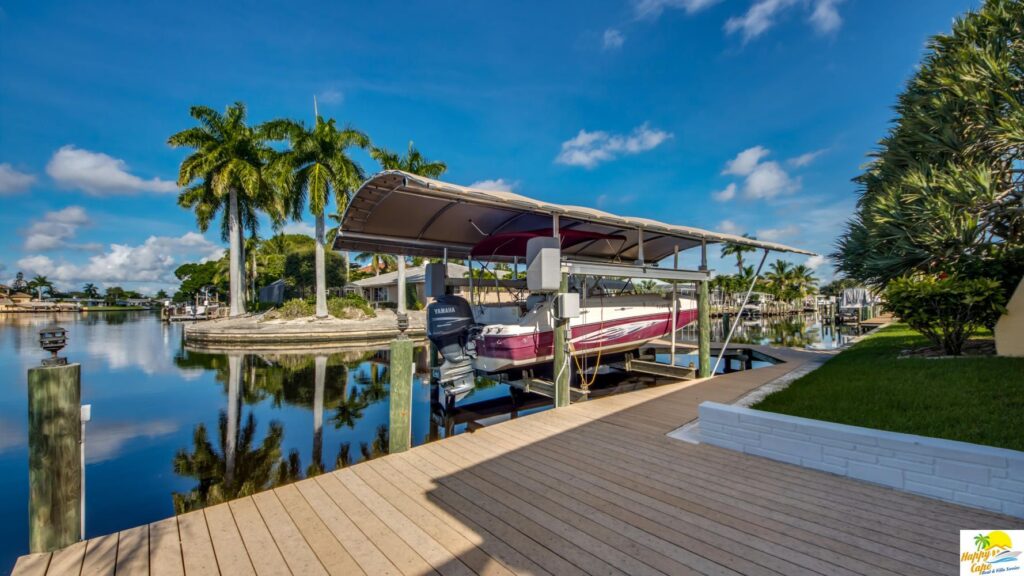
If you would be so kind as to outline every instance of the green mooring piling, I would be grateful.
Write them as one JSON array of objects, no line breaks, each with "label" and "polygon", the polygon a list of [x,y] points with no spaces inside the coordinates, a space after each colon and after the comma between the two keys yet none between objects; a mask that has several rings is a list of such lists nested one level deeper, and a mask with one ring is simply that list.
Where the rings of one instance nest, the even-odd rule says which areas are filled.
[{"label": "green mooring piling", "polygon": [[710,329],[709,296],[708,282],[699,280],[698,285],[697,303],[698,309],[698,340],[699,374],[702,378],[709,377],[711,373],[710,346]]},{"label": "green mooring piling", "polygon": [[411,419],[412,397],[413,363],[413,345],[411,340],[402,335],[390,343],[390,402],[389,453],[403,452],[409,449],[411,444]]},{"label": "green mooring piling", "polygon": [[32,553],[45,552],[71,545],[81,539],[81,449],[80,364],[76,364],[30,368],[28,373],[29,483],[29,546]]}]

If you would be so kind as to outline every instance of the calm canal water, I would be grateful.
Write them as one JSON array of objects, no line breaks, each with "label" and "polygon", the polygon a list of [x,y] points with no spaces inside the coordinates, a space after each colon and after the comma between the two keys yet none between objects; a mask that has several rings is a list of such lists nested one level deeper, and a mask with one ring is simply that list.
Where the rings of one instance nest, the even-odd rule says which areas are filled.
[{"label": "calm canal water", "polygon": [[[231,498],[240,493],[267,488],[382,454],[387,447],[388,399],[387,350],[357,350],[316,356],[299,354],[213,354],[187,350],[182,343],[182,325],[163,325],[156,313],[112,312],[56,315],[0,315],[0,507],[0,571],[9,570],[18,556],[27,552],[27,416],[26,371],[46,355],[38,346],[38,329],[57,322],[68,330],[69,346],[61,353],[82,366],[82,402],[92,404],[92,419],[86,430],[87,536],[109,533]],[[415,445],[466,430],[467,426],[509,418],[512,404],[507,385],[481,386],[459,404],[480,405],[480,412],[464,411],[448,419],[431,414],[429,385],[417,376],[413,389],[412,433]],[[843,338],[809,317],[744,322],[738,329],[735,341],[796,346],[830,347]],[[516,416],[545,409],[549,402],[532,400]],[[418,371],[426,371],[425,355],[418,353]],[[695,336],[693,330],[684,330],[683,339]],[[323,373],[322,387],[317,385],[317,371]],[[722,332],[721,320],[714,330]]]}]

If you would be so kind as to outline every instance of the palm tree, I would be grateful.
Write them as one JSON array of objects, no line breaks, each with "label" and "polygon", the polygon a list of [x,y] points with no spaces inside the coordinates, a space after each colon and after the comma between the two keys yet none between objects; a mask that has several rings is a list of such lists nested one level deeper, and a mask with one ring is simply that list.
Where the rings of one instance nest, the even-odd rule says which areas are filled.
[{"label": "palm tree", "polygon": [[321,318],[327,317],[325,258],[325,210],[332,194],[338,207],[346,204],[348,192],[356,188],[363,178],[363,172],[357,163],[348,156],[348,149],[354,146],[365,148],[370,144],[367,135],[349,127],[339,130],[334,119],[325,120],[322,116],[317,116],[315,127],[308,129],[298,123],[287,121],[276,122],[287,132],[292,148],[281,157],[284,168],[285,183],[289,191],[288,207],[293,218],[300,219],[302,209],[307,203],[315,219],[316,305],[316,317]]},{"label": "palm tree", "polygon": [[100,294],[98,288],[92,283],[86,283],[83,287],[82,293],[88,298],[98,298]]},{"label": "palm tree", "polygon": [[988,536],[980,533],[974,537],[974,541],[976,545],[978,550],[982,550],[988,548],[990,541]]},{"label": "palm tree", "polygon": [[414,143],[410,140],[406,155],[402,156],[383,148],[373,147],[370,152],[370,156],[379,163],[384,170],[399,170],[431,178],[438,178],[446,171],[447,166],[444,162],[427,160],[415,147]]},{"label": "palm tree", "polygon": [[[752,246],[730,243],[726,243],[721,250],[721,257],[724,258],[735,255],[737,262],[737,267],[739,274],[742,274],[744,259],[743,254],[756,251],[756,248]],[[745,233],[743,236],[752,240],[756,238]]]},{"label": "palm tree", "polygon": [[28,282],[27,287],[32,290],[36,291],[38,300],[42,300],[42,296],[43,292],[52,293],[53,284],[46,276],[36,275],[32,280]]},{"label": "palm tree", "polygon": [[245,104],[237,102],[221,114],[206,106],[192,106],[189,114],[200,124],[172,135],[167,142],[174,147],[187,147],[195,150],[180,165],[178,183],[184,189],[177,200],[180,206],[194,210],[199,231],[205,232],[218,212],[223,212],[222,235],[229,243],[229,288],[230,316],[243,314],[243,278],[244,260],[242,242],[243,228],[255,230],[258,224],[257,213],[261,209],[268,212],[273,220],[280,221],[279,200],[275,194],[267,168],[278,153],[266,142],[282,139],[282,134],[274,132],[270,123],[254,126],[247,125]]}]

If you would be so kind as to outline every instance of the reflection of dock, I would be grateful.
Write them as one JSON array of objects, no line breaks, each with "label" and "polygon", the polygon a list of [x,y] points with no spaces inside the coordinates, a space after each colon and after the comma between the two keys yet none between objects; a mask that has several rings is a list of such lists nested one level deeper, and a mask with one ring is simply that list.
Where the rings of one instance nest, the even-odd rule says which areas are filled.
[{"label": "reflection of dock", "polygon": [[788,350],[771,351],[786,363],[716,377],[648,388],[521,417],[219,505],[79,543],[57,552],[22,557],[14,574],[329,574],[438,573],[662,574],[812,574],[947,573],[952,561],[940,552],[958,546],[950,526],[1007,525],[1007,517],[705,445],[695,445],[667,438],[666,433],[695,418],[701,401],[730,402],[752,390],[803,365],[818,354]]}]

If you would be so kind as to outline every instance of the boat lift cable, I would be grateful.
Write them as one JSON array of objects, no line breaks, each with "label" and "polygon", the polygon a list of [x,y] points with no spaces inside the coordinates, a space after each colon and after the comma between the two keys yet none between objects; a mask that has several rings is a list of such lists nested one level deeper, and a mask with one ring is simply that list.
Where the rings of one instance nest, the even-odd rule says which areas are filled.
[{"label": "boat lift cable", "polygon": [[[763,266],[768,256],[769,250],[765,249],[759,264],[752,279],[749,287],[740,306],[739,311],[740,316],[742,316],[743,310],[746,305],[759,277]],[[718,368],[739,322],[733,322],[726,338],[722,345],[713,368],[711,371],[711,376],[717,373]]]},{"label": "boat lift cable", "polygon": [[[567,342],[570,352],[576,364],[577,370],[581,380],[580,387],[585,390],[589,389],[596,381],[604,348],[599,347],[590,381],[586,380],[585,372],[586,368],[581,362],[580,358],[576,357],[575,350],[570,337]],[[599,296],[600,302],[599,308],[601,316],[598,329],[599,331],[603,329],[604,314],[603,295]],[[587,288],[584,280],[584,289],[582,290],[583,304],[582,308],[585,309]],[[582,362],[585,362],[585,357]]]}]

